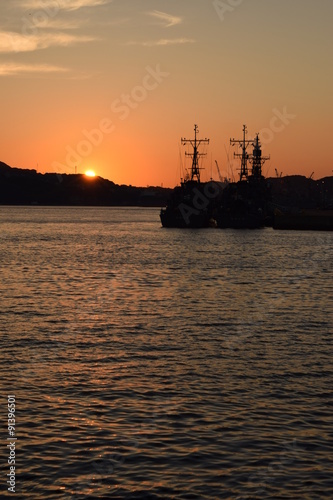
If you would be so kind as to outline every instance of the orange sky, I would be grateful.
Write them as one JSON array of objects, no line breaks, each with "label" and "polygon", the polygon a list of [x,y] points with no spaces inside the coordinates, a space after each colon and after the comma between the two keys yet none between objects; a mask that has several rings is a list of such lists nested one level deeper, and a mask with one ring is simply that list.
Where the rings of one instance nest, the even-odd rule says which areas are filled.
[{"label": "orange sky", "polygon": [[189,0],[164,2],[156,0],[23,0],[19,2],[1,2],[0,13],[1,156],[0,160],[20,168],[36,168],[41,172],[60,172],[73,173],[93,169],[99,175],[120,184],[174,186],[179,182],[181,165],[184,161],[184,149],[180,145],[180,137],[192,138],[194,123],[199,124],[200,136],[210,138],[203,178],[216,177],[215,159],[224,175],[238,174],[229,143],[230,137],[241,138],[243,123],[247,124],[250,138],[260,131],[265,153],[272,157],[263,170],[268,175],[275,175],[275,169],[284,174],[314,174],[315,179],[332,174],[333,166],[331,148],[332,110],[332,30],[333,2],[329,0],[223,0],[215,1]]}]

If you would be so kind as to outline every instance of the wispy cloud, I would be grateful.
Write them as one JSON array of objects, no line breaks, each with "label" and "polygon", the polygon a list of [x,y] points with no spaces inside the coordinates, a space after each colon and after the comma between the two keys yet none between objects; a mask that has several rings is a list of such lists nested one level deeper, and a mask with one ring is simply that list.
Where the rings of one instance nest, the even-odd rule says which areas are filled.
[{"label": "wispy cloud", "polygon": [[42,8],[45,10],[49,9],[51,11],[59,10],[74,11],[84,7],[94,7],[110,3],[113,1],[111,0],[56,0],[43,0],[43,2],[40,0],[28,0],[22,4],[26,9],[39,10]]},{"label": "wispy cloud", "polygon": [[160,46],[175,45],[191,43],[195,43],[194,39],[183,38],[180,38],[176,39],[161,39],[153,41],[145,41],[141,42],[133,41],[128,42],[126,45],[137,45],[147,47]]},{"label": "wispy cloud", "polygon": [[33,73],[38,73],[42,74],[49,73],[63,73],[68,71],[68,69],[61,67],[44,64],[40,65],[36,65],[16,63],[12,63],[0,63],[0,75],[5,76],[16,75],[24,73],[24,74]]},{"label": "wispy cloud", "polygon": [[78,19],[73,20],[55,19],[48,18],[46,19],[42,19],[39,21],[34,21],[33,28],[37,28],[55,30],[55,29],[60,30],[77,30],[85,26],[88,22],[88,20]]},{"label": "wispy cloud", "polygon": [[45,49],[52,46],[61,46],[65,47],[79,43],[84,43],[96,40],[96,38],[85,36],[72,35],[65,33],[39,33],[35,35],[26,36],[13,32],[0,32],[0,53],[8,53],[29,52],[42,49]]},{"label": "wispy cloud", "polygon": [[169,14],[156,10],[150,12],[148,12],[148,15],[152,16],[158,19],[164,23],[165,27],[171,27],[182,23],[182,18],[177,16],[173,16]]}]

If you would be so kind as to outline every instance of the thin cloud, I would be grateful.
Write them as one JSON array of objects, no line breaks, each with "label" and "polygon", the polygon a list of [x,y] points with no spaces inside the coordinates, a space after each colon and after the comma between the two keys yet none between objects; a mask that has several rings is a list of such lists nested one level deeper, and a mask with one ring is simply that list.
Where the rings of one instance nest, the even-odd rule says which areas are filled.
[{"label": "thin cloud", "polygon": [[46,64],[42,65],[33,65],[17,63],[2,63],[0,66],[0,75],[5,76],[33,73],[63,73],[68,71],[68,69],[62,67],[49,65]]},{"label": "thin cloud", "polygon": [[33,23],[33,28],[37,28],[55,30],[55,29],[60,30],[77,30],[80,28],[85,26],[88,22],[87,20],[68,20],[66,21],[62,19],[52,19],[48,18],[46,19],[42,19]]},{"label": "thin cloud", "polygon": [[0,32],[0,53],[7,53],[30,52],[54,46],[60,46],[65,47],[79,43],[84,43],[97,40],[96,38],[85,36],[77,36],[64,33],[40,33],[36,35],[25,36],[14,32]]},{"label": "thin cloud", "polygon": [[182,23],[182,19],[181,17],[173,16],[169,14],[156,10],[152,11],[147,14],[158,19],[164,23],[165,23],[165,27],[171,27]]},{"label": "thin cloud", "polygon": [[194,39],[183,38],[180,38],[176,39],[163,39],[152,41],[134,42],[136,41],[128,42],[127,45],[137,45],[147,47],[160,46],[175,45],[191,43],[195,43]]},{"label": "thin cloud", "polygon": [[44,0],[41,4],[41,0],[28,0],[23,4],[26,9],[41,10],[41,8],[46,11],[48,10],[56,14],[59,10],[74,11],[86,7],[95,7],[106,4],[111,3],[112,0],[56,0]]}]

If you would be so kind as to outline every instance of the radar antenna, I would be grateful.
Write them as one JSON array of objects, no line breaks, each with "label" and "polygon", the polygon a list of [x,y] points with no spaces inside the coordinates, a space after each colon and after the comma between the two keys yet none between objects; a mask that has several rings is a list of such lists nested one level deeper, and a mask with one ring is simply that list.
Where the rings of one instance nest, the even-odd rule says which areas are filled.
[{"label": "radar antenna", "polygon": [[197,126],[195,123],[194,128],[194,134],[195,132],[194,140],[190,139],[181,138],[182,145],[185,145],[189,143],[193,148],[193,153],[185,153],[185,155],[192,158],[192,163],[190,179],[192,181],[196,181],[200,184],[200,172],[201,168],[199,166],[199,158],[206,155],[203,153],[198,153],[198,147],[202,144],[209,144],[209,139],[205,138],[206,139],[197,139],[197,135],[199,131]]},{"label": "radar antenna", "polygon": [[240,181],[244,180],[243,179],[243,178],[247,179],[248,177],[248,173],[247,162],[249,157],[247,151],[246,151],[248,146],[252,143],[253,143],[253,140],[248,140],[246,139],[247,131],[247,126],[243,124],[243,139],[241,140],[230,139],[230,144],[233,145],[239,144],[242,148],[242,153],[234,153],[234,157],[240,157],[241,159]]}]

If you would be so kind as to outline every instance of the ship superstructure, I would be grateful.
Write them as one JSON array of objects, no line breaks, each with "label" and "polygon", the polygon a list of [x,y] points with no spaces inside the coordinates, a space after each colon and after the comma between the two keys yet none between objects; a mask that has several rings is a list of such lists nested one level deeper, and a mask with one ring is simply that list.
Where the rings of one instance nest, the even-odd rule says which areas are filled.
[{"label": "ship superstructure", "polygon": [[192,162],[190,172],[181,180],[181,184],[173,190],[172,195],[166,208],[161,209],[160,217],[163,227],[197,228],[206,227],[216,224],[214,217],[216,209],[219,203],[222,190],[222,184],[214,181],[206,182],[202,182],[200,173],[202,169],[199,165],[199,160],[207,154],[198,151],[200,146],[209,144],[209,139],[206,138],[202,139],[198,138],[199,128],[195,123],[194,128],[194,139],[181,138],[181,142],[183,146],[189,145],[193,148],[191,152],[186,152],[185,155],[191,158]]},{"label": "ship superstructure", "polygon": [[199,165],[199,158],[207,155],[204,153],[199,153],[199,149],[198,149],[201,144],[209,145],[209,139],[205,138],[206,139],[198,139],[197,135],[199,131],[198,129],[198,125],[194,124],[194,139],[188,139],[182,138],[181,141],[183,146],[190,144],[193,149],[193,153],[186,152],[185,155],[192,158],[192,164],[191,168],[190,181],[200,183],[201,182],[200,177],[200,171],[202,169]]},{"label": "ship superstructure", "polygon": [[[243,138],[240,140],[230,139],[230,144],[233,146],[237,145],[241,146],[241,153],[234,153],[234,157],[240,158],[241,162],[240,173],[239,181],[248,181],[250,176],[258,180],[263,177],[262,172],[262,167],[265,162],[270,159],[270,156],[263,156],[262,153],[261,144],[259,138],[259,133],[256,134],[255,139],[247,139],[247,126],[243,124]],[[252,154],[247,153],[247,148],[252,144],[253,148]],[[249,174],[248,163],[252,164],[251,172]]]},{"label": "ship superstructure", "polygon": [[251,176],[255,179],[259,180],[263,178],[262,168],[264,164],[267,160],[270,160],[270,156],[263,156],[262,153],[261,146],[259,138],[259,134],[257,133],[255,138],[252,144],[253,144],[253,151],[251,156],[248,157],[249,161],[252,165]]},{"label": "ship superstructure", "polygon": [[[271,157],[262,155],[262,150],[258,133],[254,139],[247,139],[247,128],[245,124],[243,127],[243,138],[239,140],[234,139],[230,139],[230,144],[234,146],[237,145],[241,147],[241,153],[234,153],[235,157],[240,158],[241,163],[239,181],[235,183],[230,183],[223,193],[221,206],[219,208],[217,220],[219,227],[226,228],[257,228],[266,225],[268,221],[268,205],[270,193],[265,179],[262,172],[263,164]],[[250,146],[252,146],[252,153],[247,152]],[[249,172],[249,163],[251,167]]]}]

